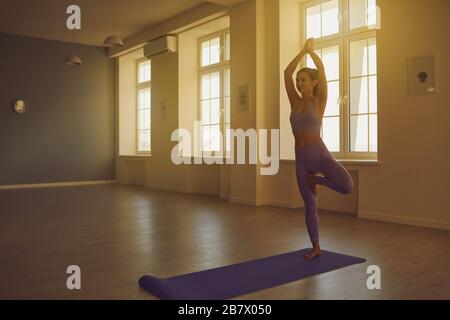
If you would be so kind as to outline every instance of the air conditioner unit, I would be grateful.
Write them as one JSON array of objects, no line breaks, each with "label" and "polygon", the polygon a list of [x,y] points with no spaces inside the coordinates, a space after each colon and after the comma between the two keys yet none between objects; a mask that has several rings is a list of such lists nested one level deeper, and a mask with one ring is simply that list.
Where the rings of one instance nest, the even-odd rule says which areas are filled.
[{"label": "air conditioner unit", "polygon": [[177,37],[175,36],[168,35],[156,39],[151,41],[150,43],[144,46],[144,55],[147,57],[152,57],[163,54],[168,53],[173,53],[177,51]]}]

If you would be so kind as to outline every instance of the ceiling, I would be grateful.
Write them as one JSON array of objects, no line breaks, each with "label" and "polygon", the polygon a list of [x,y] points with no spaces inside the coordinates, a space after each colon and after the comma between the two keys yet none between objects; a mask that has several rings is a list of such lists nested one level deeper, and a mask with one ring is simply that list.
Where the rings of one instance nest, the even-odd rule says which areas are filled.
[{"label": "ceiling", "polygon": [[[101,46],[107,35],[116,34],[125,39],[149,26],[156,24],[182,13],[206,2],[218,4],[225,6],[231,6],[243,0],[210,0],[206,1],[200,0],[32,0],[0,0],[0,32],[56,40],[80,43]],[[81,30],[69,31],[66,26],[66,20],[69,16],[66,12],[67,7],[73,3],[81,7]]]}]

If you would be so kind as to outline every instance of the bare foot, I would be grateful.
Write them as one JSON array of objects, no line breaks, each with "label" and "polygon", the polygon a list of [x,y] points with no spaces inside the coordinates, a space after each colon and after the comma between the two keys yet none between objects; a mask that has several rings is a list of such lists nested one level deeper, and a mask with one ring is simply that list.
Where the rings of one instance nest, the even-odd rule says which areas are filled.
[{"label": "bare foot", "polygon": [[317,196],[317,179],[316,174],[311,173],[307,173],[307,178],[310,188],[313,193],[316,198]]},{"label": "bare foot", "polygon": [[316,247],[318,248],[313,248],[309,253],[304,255],[304,257],[306,260],[310,260],[316,257],[317,257],[321,256],[321,252],[320,247]]}]

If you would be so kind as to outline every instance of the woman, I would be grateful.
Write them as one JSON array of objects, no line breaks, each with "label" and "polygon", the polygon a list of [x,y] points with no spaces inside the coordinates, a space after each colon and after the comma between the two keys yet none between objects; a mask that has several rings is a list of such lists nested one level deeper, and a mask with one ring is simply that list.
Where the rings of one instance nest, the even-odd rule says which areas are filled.
[{"label": "woman", "polygon": [[[296,175],[298,187],[305,204],[305,217],[308,233],[313,246],[312,250],[304,256],[305,260],[310,260],[321,255],[318,226],[319,222],[317,210],[317,184],[326,186],[342,194],[350,194],[353,189],[353,181],[346,169],[333,158],[320,136],[320,129],[327,102],[327,83],[325,71],[322,61],[315,53],[313,49],[314,45],[313,38],[307,40],[304,48],[291,62],[285,70],[285,84],[291,107],[290,121],[295,139],[295,147]],[[303,68],[296,75],[296,86],[294,85],[292,76],[302,58],[306,53],[310,55],[318,69]],[[297,94],[295,86],[301,94]],[[316,175],[319,171],[323,176]]]}]

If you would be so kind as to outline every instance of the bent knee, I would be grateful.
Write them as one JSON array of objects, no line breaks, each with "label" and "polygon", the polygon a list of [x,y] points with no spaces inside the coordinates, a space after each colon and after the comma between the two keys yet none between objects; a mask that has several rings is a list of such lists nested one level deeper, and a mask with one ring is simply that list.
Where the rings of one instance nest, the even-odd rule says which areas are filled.
[{"label": "bent knee", "polygon": [[354,185],[351,177],[350,175],[344,184],[342,188],[342,193],[345,194],[349,194],[353,192]]}]

